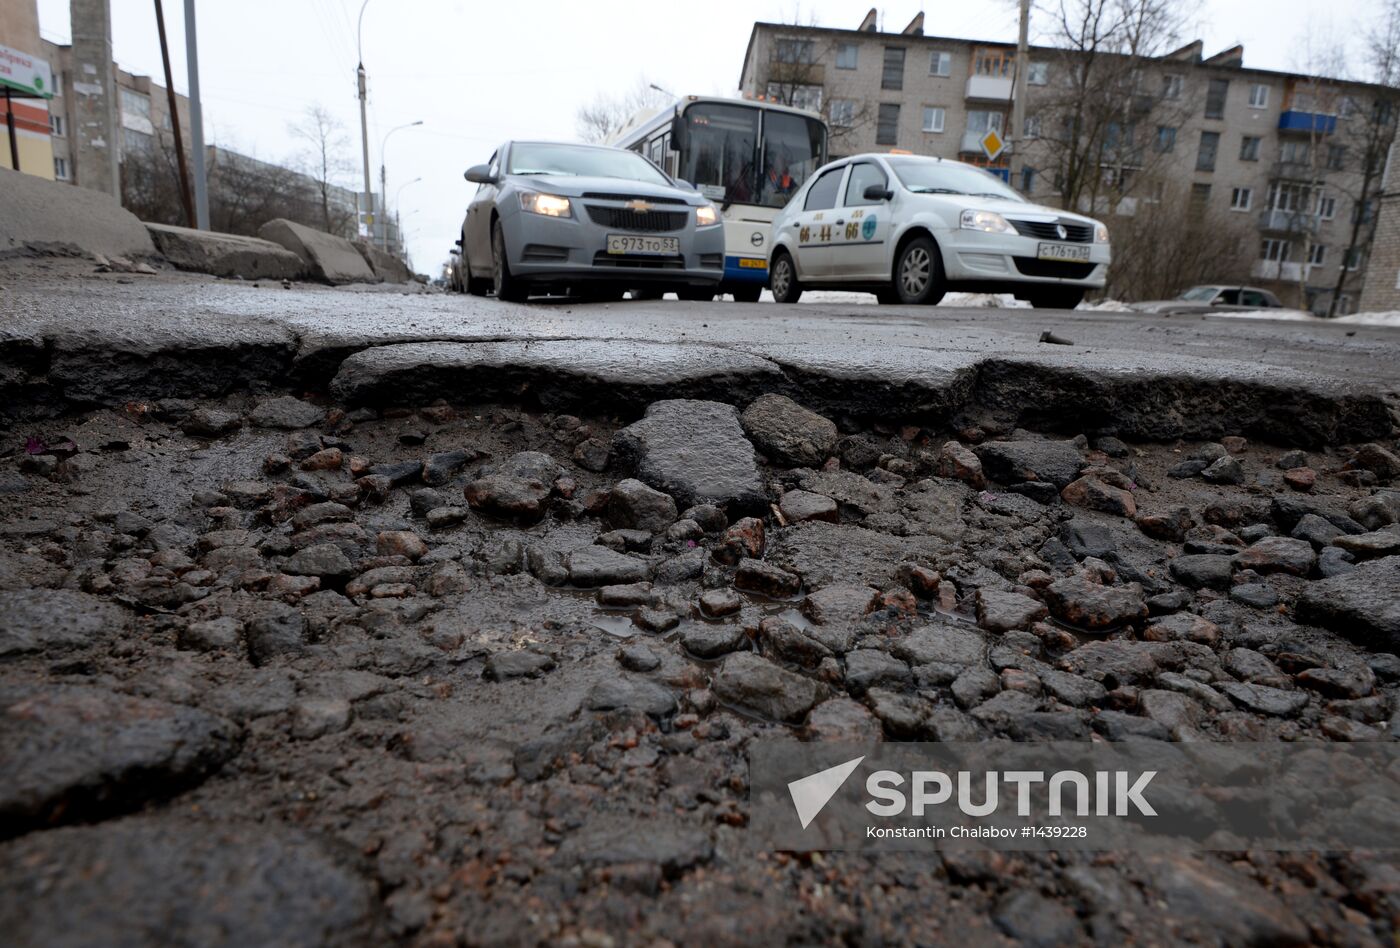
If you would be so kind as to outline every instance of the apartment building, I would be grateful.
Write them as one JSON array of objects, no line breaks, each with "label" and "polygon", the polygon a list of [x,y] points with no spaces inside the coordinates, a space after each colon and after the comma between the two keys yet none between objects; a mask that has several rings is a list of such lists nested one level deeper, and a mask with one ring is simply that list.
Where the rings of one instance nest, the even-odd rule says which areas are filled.
[{"label": "apartment building", "polygon": [[[1241,216],[1259,243],[1250,276],[1292,302],[1325,313],[1341,277],[1338,313],[1354,310],[1365,278],[1365,248],[1374,227],[1376,200],[1358,205],[1364,176],[1356,134],[1378,108],[1390,110],[1395,90],[1244,67],[1242,46],[1206,58],[1199,40],[1163,56],[1136,62],[1118,114],[1096,141],[1095,174],[1104,178],[1085,210],[1113,219],[1136,215],[1141,202],[1172,200],[1183,194],[1196,211]],[[987,168],[1033,199],[1060,203],[1059,131],[1080,65],[1073,53],[1049,47],[1031,47],[1027,56],[1024,141],[1013,181],[1010,149],[988,151],[982,144],[991,130],[1004,139],[1010,129],[1017,63],[1015,44],[925,35],[923,13],[898,32],[880,31],[874,9],[855,30],[757,22],[753,27],[741,72],[740,90],[817,110],[829,121],[832,156],[893,149],[962,160]],[[1347,255],[1355,222],[1363,251]],[[1394,115],[1388,114],[1388,134],[1393,137]]]}]

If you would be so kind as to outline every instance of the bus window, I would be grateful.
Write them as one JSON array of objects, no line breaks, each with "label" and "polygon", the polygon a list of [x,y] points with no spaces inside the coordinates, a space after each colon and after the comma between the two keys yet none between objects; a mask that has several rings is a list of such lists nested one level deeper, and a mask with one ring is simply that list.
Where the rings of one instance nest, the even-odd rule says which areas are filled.
[{"label": "bus window", "polygon": [[823,146],[824,130],[820,121],[782,112],[768,111],[764,115],[762,176],[760,180],[760,204],[782,208],[813,171],[823,163]]},{"label": "bus window", "polygon": [[684,112],[687,131],[680,177],[689,181],[708,198],[726,203],[749,203],[753,201],[756,181],[755,160],[760,111],[751,107],[704,103],[697,103]]}]

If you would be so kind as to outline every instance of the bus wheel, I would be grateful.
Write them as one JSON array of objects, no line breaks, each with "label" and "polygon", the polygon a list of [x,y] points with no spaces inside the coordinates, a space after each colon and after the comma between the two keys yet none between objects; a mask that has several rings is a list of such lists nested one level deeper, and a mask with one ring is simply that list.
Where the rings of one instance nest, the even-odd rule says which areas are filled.
[{"label": "bus wheel", "polygon": [[775,255],[769,275],[769,288],[772,292],[775,300],[780,303],[796,303],[801,297],[803,290],[797,278],[791,256],[786,251],[780,251]]},{"label": "bus wheel", "polygon": [[735,288],[731,292],[736,302],[749,303],[754,303],[759,301],[762,290],[762,286],[745,286]]}]

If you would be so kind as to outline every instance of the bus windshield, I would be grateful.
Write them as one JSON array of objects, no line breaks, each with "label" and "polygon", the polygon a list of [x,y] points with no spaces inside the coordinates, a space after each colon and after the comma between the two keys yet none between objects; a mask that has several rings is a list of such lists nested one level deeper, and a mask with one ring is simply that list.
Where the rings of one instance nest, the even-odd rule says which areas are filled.
[{"label": "bus windshield", "polygon": [[685,110],[686,140],[682,150],[679,176],[693,183],[707,198],[727,204],[738,203],[780,208],[824,160],[825,130],[820,120],[752,106],[701,102]]}]

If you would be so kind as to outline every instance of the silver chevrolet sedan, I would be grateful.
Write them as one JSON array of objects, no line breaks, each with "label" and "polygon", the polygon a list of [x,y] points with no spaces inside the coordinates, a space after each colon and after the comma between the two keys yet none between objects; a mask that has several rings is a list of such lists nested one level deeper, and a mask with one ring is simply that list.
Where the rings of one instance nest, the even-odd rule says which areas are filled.
[{"label": "silver chevrolet sedan", "polygon": [[629,289],[637,295],[674,291],[683,299],[711,299],[723,274],[724,236],[719,209],[694,189],[672,179],[639,154],[610,147],[562,143],[514,141],[502,145],[486,164],[471,167],[464,176],[479,187],[468,208],[462,229],[461,282],[466,292],[481,296],[493,290],[498,300],[521,301],[533,294],[565,292],[591,299],[618,299]]}]

